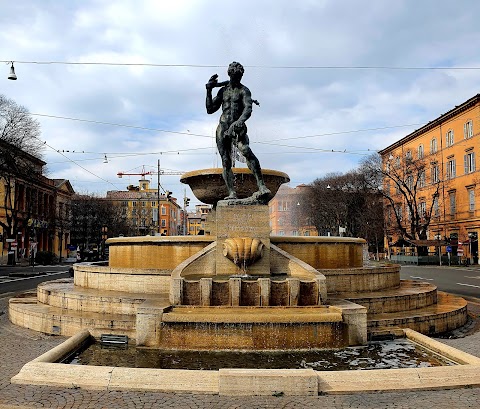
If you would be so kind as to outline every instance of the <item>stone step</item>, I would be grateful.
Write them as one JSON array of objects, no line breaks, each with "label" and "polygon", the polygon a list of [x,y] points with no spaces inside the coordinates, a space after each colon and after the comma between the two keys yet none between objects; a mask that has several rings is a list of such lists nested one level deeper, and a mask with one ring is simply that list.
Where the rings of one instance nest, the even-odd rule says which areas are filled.
[{"label": "stone step", "polygon": [[68,310],[39,303],[35,297],[26,297],[22,298],[11,298],[9,302],[9,317],[11,322],[22,327],[49,334],[55,335],[72,336],[83,329],[87,329],[91,332],[93,336],[97,337],[105,333],[119,335],[126,335],[130,338],[135,338],[136,330],[136,317],[133,315],[109,314],[89,312],[81,312]]},{"label": "stone step", "polygon": [[437,303],[437,287],[430,283],[419,282],[410,280],[401,280],[399,288],[372,292],[357,293],[353,292],[343,292],[339,294],[335,294],[335,297],[343,298],[366,307],[369,314],[386,313],[392,313],[402,311],[410,311],[430,306]]},{"label": "stone step", "polygon": [[50,306],[77,312],[89,312],[107,314],[116,314],[135,315],[138,306],[146,300],[157,300],[168,301],[168,294],[149,294],[131,293],[116,291],[108,291],[74,286],[72,278],[66,278],[42,283],[37,286],[37,297],[39,302]]},{"label": "stone step", "polygon": [[398,312],[384,313],[368,314],[367,319],[367,323],[369,332],[373,332],[380,327],[391,327],[410,328],[424,334],[432,334],[445,332],[459,327],[465,324],[467,320],[467,302],[462,298],[438,291],[438,295],[437,304],[421,308],[414,310]]}]

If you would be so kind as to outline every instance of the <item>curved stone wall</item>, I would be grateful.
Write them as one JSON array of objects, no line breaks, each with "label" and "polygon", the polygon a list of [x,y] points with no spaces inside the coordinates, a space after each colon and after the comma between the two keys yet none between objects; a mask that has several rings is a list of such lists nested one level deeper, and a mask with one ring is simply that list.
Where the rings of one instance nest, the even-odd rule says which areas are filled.
[{"label": "curved stone wall", "polygon": [[309,236],[288,237],[280,236],[271,236],[270,241],[279,247],[283,250],[310,265],[316,269],[337,269],[363,267],[363,245],[367,242],[363,239],[357,238],[333,237]]},{"label": "curved stone wall", "polygon": [[109,247],[109,266],[113,268],[134,268],[168,270],[172,271],[176,266],[208,245],[216,239],[212,236],[143,236],[139,237],[125,237],[113,238],[106,240]]},{"label": "curved stone wall", "polygon": [[81,287],[106,291],[115,291],[137,293],[153,294],[168,293],[170,285],[170,270],[121,268],[115,268],[93,264],[83,264],[82,263],[74,265],[74,284]]},{"label": "curved stone wall", "polygon": [[343,296],[343,292],[369,292],[397,288],[400,286],[400,266],[391,264],[377,267],[365,267],[345,269],[317,269],[326,277],[327,289],[328,293],[338,296]]}]

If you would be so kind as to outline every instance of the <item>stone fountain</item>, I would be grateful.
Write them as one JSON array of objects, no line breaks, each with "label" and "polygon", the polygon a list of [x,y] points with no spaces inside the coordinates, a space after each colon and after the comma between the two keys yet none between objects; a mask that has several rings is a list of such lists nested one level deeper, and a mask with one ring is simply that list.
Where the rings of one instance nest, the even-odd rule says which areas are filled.
[{"label": "stone fountain", "polygon": [[[362,259],[364,240],[356,238],[326,237],[277,237],[269,235],[268,205],[228,205],[219,200],[209,222],[209,236],[186,236],[122,237],[109,239],[110,258],[108,263],[79,263],[74,266],[74,278],[41,283],[35,292],[10,300],[9,311],[11,321],[18,325],[45,333],[70,336],[85,328],[96,336],[105,333],[128,335],[139,347],[200,350],[211,349],[243,349],[252,350],[330,348],[365,344],[370,333],[394,332],[400,327],[407,327],[428,334],[443,332],[463,325],[466,321],[466,303],[463,299],[439,292],[433,284],[400,280],[399,265],[364,266]],[[183,176],[182,181],[188,183],[202,174],[211,184],[222,171],[216,169],[192,172]],[[273,183],[266,182],[273,195],[281,184],[288,181],[288,175],[264,169],[265,174],[275,175]],[[243,169],[237,172],[252,182],[254,176]]]},{"label": "stone fountain", "polygon": [[[199,201],[215,205],[204,236],[110,238],[107,242],[109,249],[109,263],[83,263],[74,265],[74,278],[41,283],[33,293],[9,300],[9,320],[18,325],[46,333],[70,336],[86,328],[95,336],[105,333],[128,335],[139,347],[169,349],[204,350],[208,349],[223,350],[240,349],[251,350],[331,348],[366,344],[369,332],[395,332],[400,326],[431,334],[450,330],[464,324],[467,318],[466,303],[463,299],[438,292],[434,284],[400,281],[400,267],[396,265],[363,266],[363,239],[332,237],[270,237],[268,202],[275,194],[281,184],[290,181],[286,174],[272,170],[263,170],[249,146],[245,122],[251,114],[253,101],[249,90],[240,83],[244,68],[236,62],[229,65],[230,82],[218,83],[215,74],[207,84],[206,112],[212,113],[222,107],[223,111],[217,130],[217,143],[224,168],[199,170],[183,175],[181,181],[189,185]],[[232,168],[231,152],[234,145],[244,156],[250,170]],[[212,88],[222,87],[216,97],[212,98]]]}]

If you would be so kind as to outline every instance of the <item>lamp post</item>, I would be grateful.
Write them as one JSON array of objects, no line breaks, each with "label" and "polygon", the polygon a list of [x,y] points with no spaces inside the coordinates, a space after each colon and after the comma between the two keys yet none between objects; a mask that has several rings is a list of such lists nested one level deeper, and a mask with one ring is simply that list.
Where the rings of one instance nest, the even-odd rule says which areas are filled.
[{"label": "lamp post", "polygon": [[187,235],[187,218],[188,220],[187,212],[187,208],[189,204],[190,200],[187,196],[186,198],[186,193],[184,193],[184,206],[183,211],[184,215],[183,220],[183,234],[184,236]]}]

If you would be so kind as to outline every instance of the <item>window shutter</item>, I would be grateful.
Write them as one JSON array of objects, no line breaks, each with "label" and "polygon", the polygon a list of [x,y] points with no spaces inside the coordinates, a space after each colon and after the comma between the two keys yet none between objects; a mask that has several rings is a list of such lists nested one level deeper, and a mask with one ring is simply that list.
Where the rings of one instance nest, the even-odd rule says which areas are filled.
[{"label": "window shutter", "polygon": [[468,174],[469,173],[468,170],[468,155],[464,155],[464,174]]},{"label": "window shutter", "polygon": [[471,154],[471,171],[474,172],[476,167],[475,164],[475,154],[473,151]]}]

